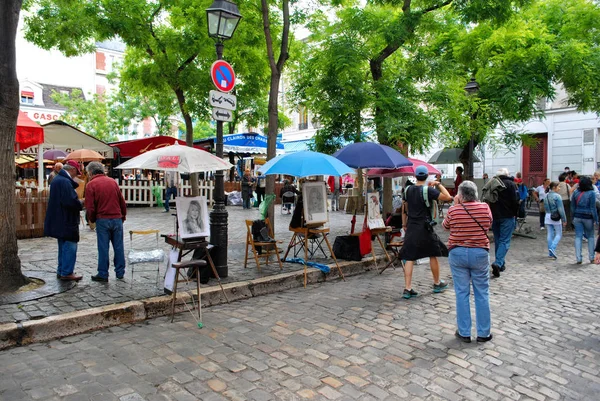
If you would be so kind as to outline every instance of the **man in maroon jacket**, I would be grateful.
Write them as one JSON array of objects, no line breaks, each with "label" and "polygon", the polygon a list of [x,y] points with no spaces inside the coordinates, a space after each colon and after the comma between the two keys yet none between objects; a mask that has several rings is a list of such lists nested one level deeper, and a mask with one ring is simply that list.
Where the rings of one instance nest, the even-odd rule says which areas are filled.
[{"label": "man in maroon jacket", "polygon": [[98,274],[91,277],[93,281],[108,282],[109,272],[109,242],[112,243],[114,254],[114,266],[117,279],[123,279],[125,272],[125,263],[123,233],[123,223],[126,218],[126,204],[119,187],[115,180],[105,175],[103,165],[98,162],[92,162],[85,168],[91,178],[86,187],[85,205],[89,221],[96,224],[98,255]]}]

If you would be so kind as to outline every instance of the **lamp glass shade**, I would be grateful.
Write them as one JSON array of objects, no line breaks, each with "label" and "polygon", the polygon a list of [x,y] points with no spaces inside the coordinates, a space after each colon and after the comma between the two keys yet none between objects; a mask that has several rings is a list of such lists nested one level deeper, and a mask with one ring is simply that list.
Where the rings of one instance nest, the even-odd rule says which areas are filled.
[{"label": "lamp glass shade", "polygon": [[475,79],[476,78],[471,78],[471,79],[466,85],[464,89],[469,94],[474,94],[478,92],[480,88],[479,85]]},{"label": "lamp glass shade", "polygon": [[225,0],[215,0],[209,9],[207,9],[208,30],[209,36],[221,40],[230,39],[233,35],[241,18],[237,7],[235,4]]}]

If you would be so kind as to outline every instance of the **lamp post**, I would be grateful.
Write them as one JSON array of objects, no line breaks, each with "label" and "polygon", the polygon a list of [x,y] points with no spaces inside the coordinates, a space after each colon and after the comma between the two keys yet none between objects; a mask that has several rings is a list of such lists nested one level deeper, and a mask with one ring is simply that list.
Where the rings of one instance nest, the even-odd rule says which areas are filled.
[{"label": "lamp post", "polygon": [[[210,214],[210,243],[215,246],[213,257],[216,269],[220,277],[228,277],[227,257],[228,231],[228,214],[225,206],[224,183],[224,175],[222,170],[215,173],[215,185],[213,194],[214,202],[213,209]],[[241,18],[238,8],[235,3],[225,0],[215,0],[207,10],[208,33],[215,41],[217,60],[221,60],[223,55],[224,40],[230,39],[233,35]],[[216,157],[223,158],[223,121],[217,121]]]},{"label": "lamp post", "polygon": [[[474,137],[475,133],[473,131],[472,126],[470,132],[468,162],[469,172],[467,179],[472,181],[474,178],[473,156],[474,150]],[[479,90],[479,85],[473,76],[466,85],[464,89],[469,96],[475,96]],[[471,116],[472,124],[475,119],[475,113],[472,113]]]}]

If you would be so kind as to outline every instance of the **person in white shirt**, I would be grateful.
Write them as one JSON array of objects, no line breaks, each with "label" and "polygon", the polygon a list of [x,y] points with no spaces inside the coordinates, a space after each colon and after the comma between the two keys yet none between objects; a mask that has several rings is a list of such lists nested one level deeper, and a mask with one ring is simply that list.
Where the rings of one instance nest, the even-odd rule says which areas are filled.
[{"label": "person in white shirt", "polygon": [[540,230],[545,230],[545,213],[546,215],[544,204],[544,199],[546,198],[549,184],[550,184],[550,178],[545,178],[542,185],[535,188],[535,192],[533,194],[536,201],[538,205],[539,211],[539,216]]}]

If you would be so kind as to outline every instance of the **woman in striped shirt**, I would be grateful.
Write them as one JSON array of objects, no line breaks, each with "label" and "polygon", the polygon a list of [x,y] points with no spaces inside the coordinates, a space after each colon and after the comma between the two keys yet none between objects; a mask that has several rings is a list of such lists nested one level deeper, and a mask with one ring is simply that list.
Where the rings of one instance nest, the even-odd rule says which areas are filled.
[{"label": "woman in striped shirt", "polygon": [[448,243],[449,255],[449,263],[453,278],[456,297],[457,321],[458,328],[455,334],[462,342],[471,342],[470,286],[472,281],[475,299],[477,342],[485,342],[492,339],[489,297],[489,240],[487,235],[492,223],[492,215],[488,205],[478,201],[477,187],[472,181],[464,181],[458,188],[455,205],[450,208],[443,223],[444,228],[450,230],[450,235]]}]

